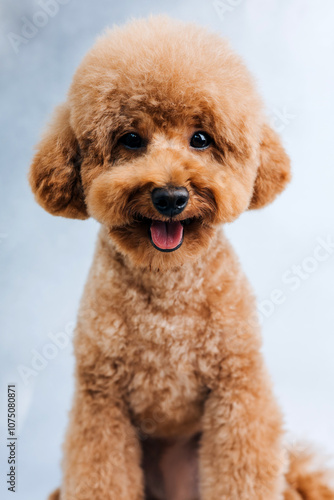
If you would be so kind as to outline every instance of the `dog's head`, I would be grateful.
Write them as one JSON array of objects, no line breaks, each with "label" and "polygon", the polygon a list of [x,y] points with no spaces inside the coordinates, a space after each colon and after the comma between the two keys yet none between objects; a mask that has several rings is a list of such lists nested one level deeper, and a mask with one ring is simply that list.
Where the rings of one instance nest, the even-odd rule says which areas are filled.
[{"label": "dog's head", "polygon": [[225,41],[201,28],[161,17],[135,21],[122,28],[115,28],[100,39],[83,61],[76,73],[66,103],[59,107],[49,128],[39,145],[30,171],[30,182],[38,202],[51,214],[83,219],[92,216],[108,228],[110,236],[121,252],[129,255],[135,264],[160,268],[179,265],[205,250],[220,223],[234,221],[244,210],[262,207],[272,201],[284,188],[290,177],[289,161],[276,134],[264,120],[260,101],[247,70]]}]

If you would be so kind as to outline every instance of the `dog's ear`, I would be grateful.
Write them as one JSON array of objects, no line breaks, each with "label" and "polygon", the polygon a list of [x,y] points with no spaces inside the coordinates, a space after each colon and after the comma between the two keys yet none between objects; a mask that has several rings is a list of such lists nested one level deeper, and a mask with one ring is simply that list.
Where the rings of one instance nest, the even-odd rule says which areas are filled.
[{"label": "dog's ear", "polygon": [[291,178],[290,165],[290,160],[282,145],[279,137],[275,131],[268,125],[264,125],[262,131],[262,138],[260,148],[260,153],[259,164],[252,197],[249,209],[256,209],[261,208],[273,201],[278,194],[282,192]]},{"label": "dog's ear", "polygon": [[84,219],[88,218],[80,176],[80,150],[76,137],[70,124],[70,114],[69,107],[65,104],[58,107],[44,136],[38,145],[37,150],[30,169],[29,179],[32,190],[38,203],[51,214],[71,218]]}]

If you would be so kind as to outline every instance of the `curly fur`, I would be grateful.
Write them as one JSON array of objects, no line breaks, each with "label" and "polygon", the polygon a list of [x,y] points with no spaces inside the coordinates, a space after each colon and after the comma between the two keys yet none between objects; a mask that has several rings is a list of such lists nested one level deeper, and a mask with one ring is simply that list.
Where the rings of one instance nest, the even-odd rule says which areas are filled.
[{"label": "curly fur", "polygon": [[[264,118],[261,101],[246,68],[222,38],[196,26],[159,16],[114,28],[97,41],[76,72],[66,103],[60,106],[36,154],[30,172],[30,182],[38,202],[52,214],[84,219],[91,215],[102,224],[92,267],[81,303],[75,337],[76,369],[76,391],[64,448],[63,483],[60,491],[51,495],[50,500],[139,500],[145,499],[168,500],[317,500],[334,499],[334,492],[326,486],[321,474],[307,472],[301,456],[287,461],[282,442],[282,419],[260,351],[261,342],[253,295],[236,258],[221,229],[221,224],[235,220],[243,211],[262,207],[274,200],[290,179],[290,162],[278,138]],[[190,196],[186,209],[175,220],[189,220],[181,248],[165,254],[153,247],[148,236],[148,220],[165,218],[155,210],[151,198],[152,189],[171,185],[186,187]],[[130,130],[141,134],[147,144],[142,150],[130,151],[121,146],[119,138]],[[214,143],[202,152],[189,147],[189,140],[196,129],[210,133]]]}]

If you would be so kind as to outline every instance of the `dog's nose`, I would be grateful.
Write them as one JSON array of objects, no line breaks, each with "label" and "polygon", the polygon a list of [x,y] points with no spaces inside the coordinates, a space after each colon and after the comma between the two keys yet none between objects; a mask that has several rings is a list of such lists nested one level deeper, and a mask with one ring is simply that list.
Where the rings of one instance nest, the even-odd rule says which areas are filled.
[{"label": "dog's nose", "polygon": [[184,210],[188,203],[189,198],[189,194],[186,188],[182,187],[169,187],[167,188],[155,188],[152,192],[151,196],[152,200],[154,206],[160,214],[170,217],[180,214]]}]

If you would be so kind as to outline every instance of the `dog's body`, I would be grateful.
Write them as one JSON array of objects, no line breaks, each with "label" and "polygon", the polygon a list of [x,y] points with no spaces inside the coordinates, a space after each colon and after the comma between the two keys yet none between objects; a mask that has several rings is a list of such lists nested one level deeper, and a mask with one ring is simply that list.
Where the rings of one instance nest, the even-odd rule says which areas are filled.
[{"label": "dog's body", "polygon": [[309,475],[300,458],[289,464],[282,442],[282,421],[260,351],[261,342],[252,293],[234,254],[218,225],[231,221],[248,208],[259,208],[273,200],[289,180],[289,161],[276,135],[264,121],[258,96],[243,65],[220,38],[193,27],[158,17],[117,29],[98,42],[76,74],[67,103],[61,107],[33,162],[30,180],[39,202],[53,214],[81,218],[93,215],[102,225],[95,256],[81,305],[75,337],[77,387],[65,448],[63,487],[52,498],[64,500],[258,500],[334,500],[334,494],[325,486],[321,473]]},{"label": "dog's body", "polygon": [[[217,235],[204,257],[177,270],[142,272],[121,257],[109,242],[108,235],[102,231],[89,281],[80,312],[76,338],[76,354],[78,362],[78,378],[92,399],[86,411],[93,412],[78,426],[76,417],[68,433],[68,463],[64,469],[72,475],[84,448],[97,446],[102,458],[88,465],[99,475],[102,467],[108,467],[108,476],[124,485],[131,460],[134,491],[140,491],[142,479],[139,464],[139,441],[144,447],[147,479],[152,477],[152,466],[158,462],[161,475],[174,472],[164,463],[164,454],[159,452],[155,438],[166,438],[175,444],[205,431],[200,451],[204,477],[210,478],[212,465],[223,459],[216,480],[238,474],[238,485],[231,490],[226,480],[222,481],[220,487],[226,498],[242,498],[239,488],[253,466],[259,474],[259,462],[263,471],[256,489],[257,498],[268,498],[267,481],[275,481],[285,464],[281,451],[281,418],[270,392],[270,387],[259,352],[258,329],[249,323],[255,304],[231,249],[222,235]],[[214,498],[211,487],[218,488],[216,482],[205,485],[210,491],[202,498]],[[167,497],[172,500],[194,498],[199,496],[179,496],[170,493]],[[84,428],[87,424],[95,440],[88,443]],[[194,470],[183,471],[179,460],[178,467],[183,477]],[[79,415],[82,411],[82,402],[77,401]],[[116,483],[117,498],[123,498]],[[243,452],[235,450],[239,441]],[[266,464],[270,452],[270,471]],[[160,486],[170,483],[165,477]],[[155,491],[154,481],[148,481]],[[259,419],[266,422],[259,427]],[[105,400],[106,394],[110,400],[109,405]],[[119,413],[114,415],[114,404]],[[252,490],[246,491],[249,499]],[[133,498],[128,491],[126,498]],[[87,472],[83,467],[84,479]]]}]

